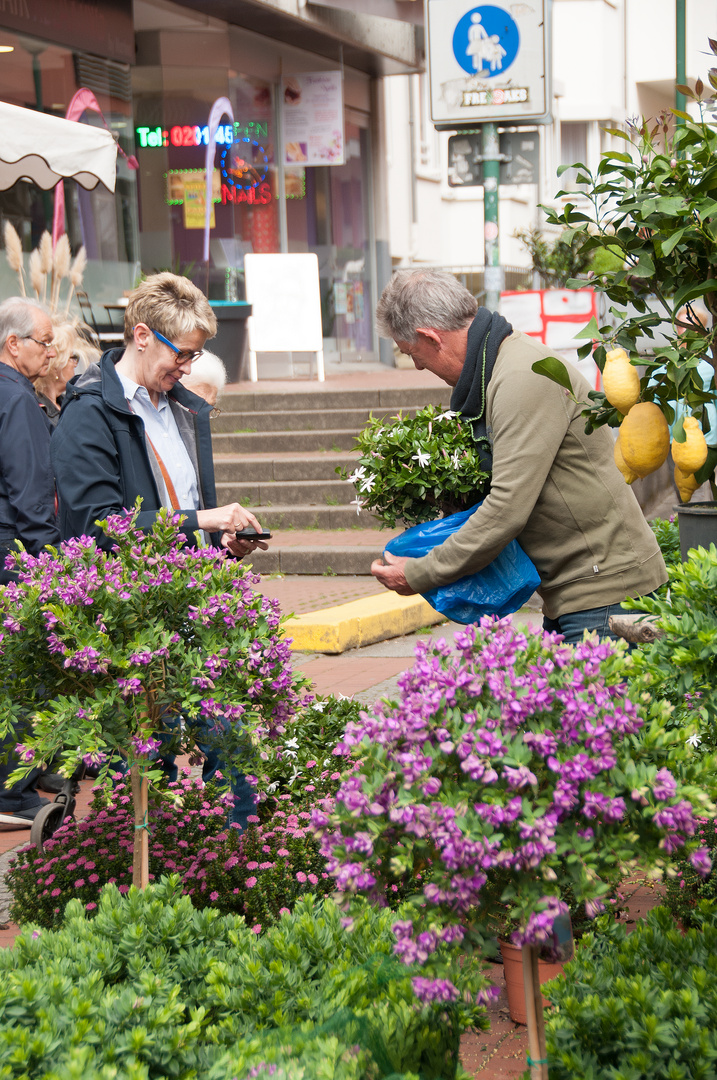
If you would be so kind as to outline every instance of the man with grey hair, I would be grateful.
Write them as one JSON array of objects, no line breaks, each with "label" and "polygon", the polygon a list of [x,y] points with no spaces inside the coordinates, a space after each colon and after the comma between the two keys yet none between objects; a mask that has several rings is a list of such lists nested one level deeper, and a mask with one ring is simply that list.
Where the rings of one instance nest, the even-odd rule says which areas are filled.
[{"label": "man with grey hair", "polygon": [[[15,297],[0,303],[0,584],[6,584],[18,577],[15,572],[5,569],[5,557],[18,549],[14,541],[19,540],[30,554],[38,554],[46,544],[58,545],[61,539],[56,519],[54,479],[50,461],[50,424],[34,392],[33,381],[47,373],[50,361],[55,355],[53,344],[53,326],[49,315],[41,305],[24,297]],[[15,764],[11,761],[0,765],[0,812],[14,815],[22,820],[31,819],[47,801],[40,798],[35,788],[41,775],[36,770],[9,789],[4,785]],[[0,759],[11,751],[20,736],[14,732],[0,745]]]},{"label": "man with grey hair", "polygon": [[626,597],[648,594],[668,580],[660,549],[634,495],[614,464],[612,436],[605,426],[586,436],[580,403],[591,389],[577,370],[569,368],[573,394],[532,370],[533,363],[552,355],[539,341],[514,330],[501,315],[478,307],[474,297],[451,274],[424,270],[397,273],[384,290],[377,308],[377,328],[411,356],[417,369],[428,369],[454,388],[450,408],[470,419],[484,469],[490,473],[490,491],[480,507],[458,531],[423,558],[399,558],[387,553],[371,566],[372,573],[386,587],[406,596],[451,583],[488,565],[512,539],[517,539],[538,569],[545,629],[562,634],[569,643],[581,640],[585,629],[609,636],[609,619]]},{"label": "man with grey hair", "polygon": [[54,480],[50,460],[50,426],[34,392],[33,381],[47,373],[50,360],[56,355],[53,346],[53,325],[49,314],[37,303],[23,297],[15,297],[0,303],[0,584],[6,583],[15,576],[3,566],[7,552],[17,551],[15,540],[19,540],[31,554],[37,554],[47,544],[58,545],[60,536],[56,520]]}]

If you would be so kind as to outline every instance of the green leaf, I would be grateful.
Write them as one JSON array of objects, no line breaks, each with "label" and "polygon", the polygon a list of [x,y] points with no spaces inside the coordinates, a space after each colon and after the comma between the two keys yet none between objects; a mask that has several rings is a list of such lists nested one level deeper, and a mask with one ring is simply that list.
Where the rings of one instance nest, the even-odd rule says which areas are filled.
[{"label": "green leaf", "polygon": [[680,241],[684,235],[689,230],[690,226],[686,226],[683,228],[677,230],[668,237],[661,245],[661,252],[663,256],[668,256]]},{"label": "green leaf", "polygon": [[624,130],[617,128],[604,128],[603,130],[608,134],[612,136],[620,138],[628,142],[632,141],[630,137]]},{"label": "green leaf", "polygon": [[595,316],[593,316],[584,328],[574,335],[575,339],[580,339],[584,338],[593,340],[600,337],[600,330]]},{"label": "green leaf", "polygon": [[691,121],[692,117],[688,114],[680,110],[674,109],[676,108],[671,108],[670,111],[673,115],[679,118],[687,121]]},{"label": "green leaf", "polygon": [[675,310],[679,309],[682,305],[692,300],[711,292],[717,291],[717,279],[709,279],[698,285],[687,285],[680,289],[676,292],[673,301]]},{"label": "green leaf", "polygon": [[555,357],[548,357],[533,364],[532,369],[535,373],[545,377],[556,383],[566,389],[572,394],[573,392],[572,384],[566,367],[564,363]]},{"label": "green leaf", "polygon": [[684,443],[686,439],[683,422],[683,417],[680,417],[674,425],[672,431],[673,440],[679,443]]}]

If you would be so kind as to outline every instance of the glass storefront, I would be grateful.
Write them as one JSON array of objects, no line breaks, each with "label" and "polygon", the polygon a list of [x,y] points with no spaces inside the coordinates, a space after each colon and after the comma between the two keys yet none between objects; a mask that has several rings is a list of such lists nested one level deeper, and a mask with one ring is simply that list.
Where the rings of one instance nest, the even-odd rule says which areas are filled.
[{"label": "glass storefront", "polygon": [[[143,266],[148,270],[170,269],[190,276],[212,301],[243,300],[243,258],[247,253],[316,252],[319,264],[325,351],[347,358],[372,355],[373,338],[370,295],[371,276],[369,212],[370,170],[368,118],[353,113],[345,118],[346,163],[334,166],[283,166],[277,148],[277,98],[279,81],[219,65],[212,68],[172,65],[171,42],[162,52],[163,64],[140,66],[134,72],[136,154],[139,161],[140,230]],[[224,117],[218,131],[213,180],[209,266],[203,262],[205,203],[205,163],[208,115],[213,102],[224,95],[231,103],[234,121]]]},{"label": "glass storefront", "polygon": [[[217,22],[198,45],[191,30],[168,27],[169,14],[149,0],[143,4],[144,26],[136,29],[136,64],[131,65],[0,28],[0,43],[13,51],[0,54],[0,99],[63,117],[76,90],[90,88],[121,148],[139,162],[136,172],[118,155],[117,187],[114,196],[101,185],[88,193],[73,181],[65,181],[66,228],[74,254],[83,243],[89,259],[84,283],[98,323],[111,323],[111,308],[142,274],[166,269],[189,276],[214,301],[243,300],[243,259],[247,253],[314,252],[318,255],[325,352],[348,359],[373,356],[370,149],[368,76],[348,69],[344,74],[344,163],[339,165],[284,165],[278,147],[279,116],[277,102],[282,71],[336,70],[324,59],[277,44],[272,39]],[[21,235],[26,256],[36,246],[43,230],[52,228],[54,196],[22,180],[0,196],[0,221],[9,220]],[[218,134],[213,179],[209,265],[203,261],[206,141],[209,110],[218,97],[229,98],[234,120],[224,116]],[[17,283],[4,258],[0,260],[0,288],[5,296],[17,292]],[[101,117],[88,110],[82,122],[101,125]]]},{"label": "glass storefront", "polygon": [[[0,100],[63,117],[74,94],[81,86],[92,90],[108,124],[128,156],[133,153],[131,77],[128,65],[0,29],[0,44],[11,50],[0,52]],[[102,184],[87,192],[72,180],[65,181],[66,228],[74,254],[83,243],[89,256],[83,286],[100,310],[104,303],[113,303],[137,280],[140,263],[135,172],[128,168],[125,158],[118,156],[117,184],[114,196]],[[24,252],[29,253],[37,244],[44,229],[52,230],[54,192],[44,192],[27,181],[19,181],[9,190],[0,192],[0,219],[10,221],[22,238]],[[3,258],[0,262],[0,290],[4,297],[18,292],[18,282]],[[96,112],[87,112],[82,121],[101,126],[102,120]]]}]

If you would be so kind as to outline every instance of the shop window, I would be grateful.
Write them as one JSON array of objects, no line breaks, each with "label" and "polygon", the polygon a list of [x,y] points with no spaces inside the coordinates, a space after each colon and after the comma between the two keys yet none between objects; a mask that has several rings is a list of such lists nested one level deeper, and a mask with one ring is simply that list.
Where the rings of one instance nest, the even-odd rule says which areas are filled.
[{"label": "shop window", "polygon": [[[76,91],[82,87],[93,90],[107,123],[127,155],[134,153],[129,66],[77,52],[44,41],[6,32],[2,40],[14,48],[0,57],[0,99],[27,108],[63,117]],[[98,305],[115,302],[135,282],[139,260],[136,178],[123,157],[118,157],[116,192],[112,194],[99,184],[93,191],[86,191],[70,179],[64,182],[67,231],[74,253],[84,244],[89,259],[83,285]],[[20,180],[10,189],[0,193],[0,218],[11,222],[20,235],[27,253],[37,245],[43,230],[52,230],[54,199],[52,191],[44,192],[31,183]],[[17,281],[8,271],[4,259],[0,261],[0,288],[6,297],[17,291]],[[96,113],[87,111],[82,121],[99,126],[102,122]]]}]

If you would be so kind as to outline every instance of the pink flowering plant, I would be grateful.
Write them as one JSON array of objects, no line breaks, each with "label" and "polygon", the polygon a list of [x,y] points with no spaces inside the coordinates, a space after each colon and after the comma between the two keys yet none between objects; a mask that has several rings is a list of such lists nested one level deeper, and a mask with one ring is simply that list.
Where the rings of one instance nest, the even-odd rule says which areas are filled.
[{"label": "pink flowering plant", "polygon": [[[198,778],[184,775],[179,782],[168,785],[169,800],[155,792],[150,799],[148,821],[152,839],[149,850],[149,877],[151,882],[176,873],[196,908],[215,908],[227,914],[241,915],[256,933],[267,929],[303,895],[326,896],[336,887],[309,826],[312,811],[295,805],[290,794],[272,802],[274,812],[263,824],[253,815],[244,831],[226,822],[229,796],[213,783],[206,785]],[[134,841],[132,800],[129,786],[120,781],[110,793],[97,787],[88,816],[78,821],[68,821],[44,844],[42,853],[33,845],[25,845],[12,859],[6,882],[13,897],[11,916],[18,923],[34,922],[49,929],[61,926],[67,902],[78,899],[89,914],[95,913],[103,886],[114,883],[125,894],[131,885]],[[317,801],[316,807],[324,811],[334,806],[330,800]]]},{"label": "pink flowering plant", "polygon": [[[134,841],[132,797],[128,783],[120,782],[110,792],[97,786],[88,815],[78,821],[68,820],[43,845],[42,853],[35,845],[25,845],[12,857],[5,881],[12,895],[11,918],[18,923],[32,922],[48,929],[61,926],[67,902],[78,899],[90,915],[96,912],[102,888],[108,884],[115,884],[124,895],[132,884],[133,845]],[[149,805],[149,823],[152,839],[149,851],[150,881],[158,880],[165,875],[178,874],[183,877],[196,858],[197,852],[226,829],[228,793],[217,791],[216,786],[185,775],[180,781],[169,785],[170,800],[153,791]]]},{"label": "pink flowering plant", "polygon": [[197,907],[213,906],[225,913],[241,913],[257,934],[281,918],[282,912],[293,910],[297,898],[310,893],[318,898],[332,894],[336,888],[310,826],[313,809],[330,812],[334,806],[332,799],[319,799],[310,804],[286,794],[263,804],[266,820],[252,817],[245,832],[240,834],[234,827],[226,828],[200,845],[184,874],[184,889]]},{"label": "pink flowering plant", "polygon": [[[253,591],[258,578],[224,551],[188,546],[178,515],[162,512],[151,534],[135,528],[136,512],[109,518],[101,525],[114,542],[112,553],[105,553],[88,537],[73,539],[35,557],[23,552],[13,557],[20,580],[0,590],[0,654],[3,676],[0,686],[0,735],[20,731],[18,751],[22,762],[15,779],[35,766],[61,758],[61,772],[70,774],[79,760],[104,762],[104,778],[120,759],[130,768],[139,761],[147,773],[149,760],[159,746],[157,734],[168,733],[171,751],[178,754],[193,747],[192,721],[204,721],[221,752],[235,760],[250,752],[249,734],[258,724],[270,732],[278,731],[293,713],[306,680],[292,673],[288,641],[282,638],[279,604]],[[187,723],[180,727],[175,721],[181,709]]]},{"label": "pink flowering plant", "polygon": [[643,693],[640,681],[625,682],[632,663],[619,645],[590,639],[573,648],[553,634],[524,633],[505,620],[484,619],[456,634],[454,649],[442,641],[417,645],[415,666],[399,679],[399,701],[379,704],[348,725],[340,749],[347,763],[360,760],[360,767],[343,779],[333,813],[316,809],[312,820],[338,889],[347,904],[357,893],[383,904],[390,885],[400,885],[418,871],[425,871],[425,884],[411,897],[414,915],[395,924],[396,952],[405,962],[426,964],[426,977],[417,990],[424,998],[457,996],[460,990],[443,979],[438,952],[448,945],[466,952],[482,947],[498,919],[511,913],[516,944],[549,942],[557,916],[566,914],[565,891],[592,914],[600,910],[617,873],[651,865],[661,868],[670,852],[680,849],[699,873],[709,873],[710,857],[698,835],[698,819],[714,815],[715,757],[692,755],[678,732],[665,728],[670,706]]}]

